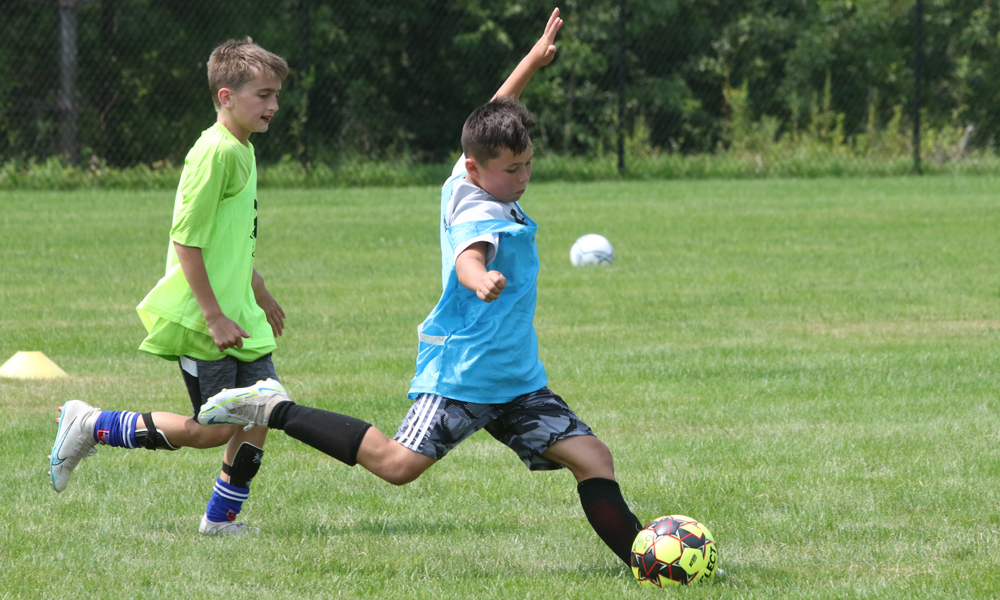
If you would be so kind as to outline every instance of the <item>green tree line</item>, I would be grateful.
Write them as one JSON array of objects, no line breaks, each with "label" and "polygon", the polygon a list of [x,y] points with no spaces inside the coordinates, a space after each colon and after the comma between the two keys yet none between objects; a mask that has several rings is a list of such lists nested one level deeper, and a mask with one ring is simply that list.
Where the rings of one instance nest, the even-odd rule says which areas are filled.
[{"label": "green tree line", "polygon": [[[64,151],[58,140],[69,116],[59,91],[65,69],[65,3],[73,4],[75,24],[74,138],[81,160],[99,160],[113,166],[180,162],[200,131],[215,119],[204,70],[208,54],[223,40],[247,36],[287,58],[293,70],[282,92],[280,118],[270,134],[253,139],[262,161],[301,160],[333,164],[350,159],[403,159],[434,164],[455,157],[462,122],[473,108],[487,99],[539,34],[552,3],[535,0],[374,0],[363,2],[304,0],[213,2],[185,0],[60,0],[8,0],[0,1],[0,163],[40,161]],[[616,150],[620,101],[624,100],[624,128],[633,147],[648,152],[703,154],[803,138],[831,145],[872,148],[875,143],[902,154],[914,107],[914,1],[908,0],[575,0],[560,4],[564,21],[557,60],[538,75],[522,99],[539,119],[535,139],[540,151],[573,156],[603,155]],[[925,3],[921,115],[930,131],[953,132],[964,148],[993,149],[1000,131],[1000,21],[995,0],[929,0]],[[620,34],[621,5],[625,6],[624,46]],[[882,134],[889,129],[900,134],[890,144]],[[619,76],[626,72],[623,99]]]}]

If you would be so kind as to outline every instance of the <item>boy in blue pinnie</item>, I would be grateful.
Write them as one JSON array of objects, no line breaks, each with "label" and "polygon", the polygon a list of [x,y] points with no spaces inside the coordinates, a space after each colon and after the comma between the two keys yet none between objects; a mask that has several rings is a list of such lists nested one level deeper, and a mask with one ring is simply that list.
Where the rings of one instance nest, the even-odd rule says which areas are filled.
[{"label": "boy in blue pinnie", "polygon": [[229,390],[211,398],[197,418],[201,423],[254,424],[279,430],[350,465],[359,464],[390,483],[401,485],[413,481],[466,438],[482,428],[516,452],[530,470],[569,469],[575,476],[583,509],[594,530],[622,561],[629,565],[631,545],[642,526],[625,502],[615,479],[611,452],[547,385],[547,376],[540,361],[533,322],[538,264],[535,237],[537,226],[518,205],[530,178],[533,153],[529,130],[534,121],[517,100],[534,73],[553,59],[556,49],[553,43],[562,23],[557,8],[549,19],[544,34],[490,101],[473,112],[464,125],[462,136],[463,155],[443,187],[441,198],[441,236],[443,295],[420,327],[417,367],[408,395],[414,402],[392,441],[365,421],[293,403],[276,382],[262,382],[255,388]]},{"label": "boy in blue pinnie", "polygon": [[[222,43],[209,57],[207,72],[218,121],[203,133],[187,155],[175,201],[165,274],[137,308],[148,334],[139,349],[178,363],[196,416],[207,399],[224,389],[277,379],[271,356],[284,326],[285,313],[272,296],[254,266],[257,232],[256,166],[251,133],[266,132],[278,106],[277,99],[288,70],[287,61],[247,40]],[[181,447],[210,448],[226,445],[221,472],[216,480],[198,531],[207,535],[235,535],[254,530],[235,520],[249,494],[249,484],[259,469],[267,430],[245,431],[237,427],[207,427],[186,416],[164,412],[103,411],[77,399],[65,403],[50,458],[50,476],[53,489],[59,493],[67,488],[74,467],[97,450],[97,444],[130,449],[175,450]]]}]

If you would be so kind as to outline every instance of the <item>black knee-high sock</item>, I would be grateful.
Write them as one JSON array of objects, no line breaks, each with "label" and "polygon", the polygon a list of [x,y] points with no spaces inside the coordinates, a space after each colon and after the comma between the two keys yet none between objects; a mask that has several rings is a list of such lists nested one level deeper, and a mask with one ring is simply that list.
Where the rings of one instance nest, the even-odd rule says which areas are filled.
[{"label": "black knee-high sock", "polygon": [[619,485],[615,481],[601,478],[591,478],[578,483],[578,491],[584,511],[592,527],[602,540],[627,566],[631,566],[631,549],[637,533],[643,529],[643,525],[628,507],[621,493]]},{"label": "black knee-high sock", "polygon": [[313,447],[350,466],[355,466],[359,448],[366,432],[372,425],[350,416],[296,404],[290,402],[281,402],[274,407],[268,421],[268,428],[284,430],[286,434],[293,438]]}]

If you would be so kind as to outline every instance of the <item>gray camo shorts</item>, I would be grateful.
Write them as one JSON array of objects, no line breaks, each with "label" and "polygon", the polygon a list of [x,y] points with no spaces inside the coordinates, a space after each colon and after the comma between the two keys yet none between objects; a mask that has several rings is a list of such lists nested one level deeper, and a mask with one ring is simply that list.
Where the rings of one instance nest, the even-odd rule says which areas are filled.
[{"label": "gray camo shorts", "polygon": [[196,418],[202,407],[209,398],[225,389],[253,386],[257,381],[270,378],[278,380],[270,353],[252,362],[244,362],[227,355],[222,359],[214,361],[206,361],[184,356],[179,358],[179,365],[191,400],[193,413]]},{"label": "gray camo shorts", "polygon": [[561,440],[580,435],[594,435],[591,429],[581,421],[558,395],[544,388],[518,397],[508,403],[498,404],[478,404],[450,399],[432,394],[421,394],[414,402],[393,439],[409,449],[434,459],[440,459],[465,439],[484,428],[496,439],[513,450],[531,471],[562,469],[560,464],[541,456],[550,446]]}]

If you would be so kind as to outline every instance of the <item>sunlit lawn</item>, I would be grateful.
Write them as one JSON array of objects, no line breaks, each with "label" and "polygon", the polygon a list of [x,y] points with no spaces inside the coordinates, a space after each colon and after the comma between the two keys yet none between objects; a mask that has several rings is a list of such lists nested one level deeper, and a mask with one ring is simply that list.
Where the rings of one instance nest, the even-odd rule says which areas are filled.
[{"label": "sunlit lawn", "polygon": [[[127,452],[106,447],[82,465],[66,493],[53,494],[45,472],[59,404],[72,397],[113,409],[188,411],[177,366],[136,351],[144,332],[133,308],[162,273],[173,196],[172,192],[0,193],[0,363],[19,350],[41,350],[71,375],[63,381],[0,380],[0,446],[5,467],[0,470],[0,598],[642,598],[664,593],[694,598],[990,598],[1000,593],[1000,379],[1000,215],[994,178],[541,184],[531,186],[522,206],[538,223],[542,267],[536,325],[551,384],[612,448],[624,494],[642,520],[677,512],[705,521],[718,539],[726,577],[711,585],[673,592],[640,589],[586,523],[569,473],[530,473],[489,435],[478,433],[415,483],[398,489],[274,432],[243,518],[263,530],[251,539],[204,539],[195,532],[220,460],[221,451]],[[297,401],[363,417],[391,435],[404,415],[416,351],[416,328],[441,292],[436,188],[260,191],[259,269],[289,318],[275,358],[279,373]],[[577,236],[594,232],[610,238],[618,256],[611,268],[571,268],[567,252]]]}]

